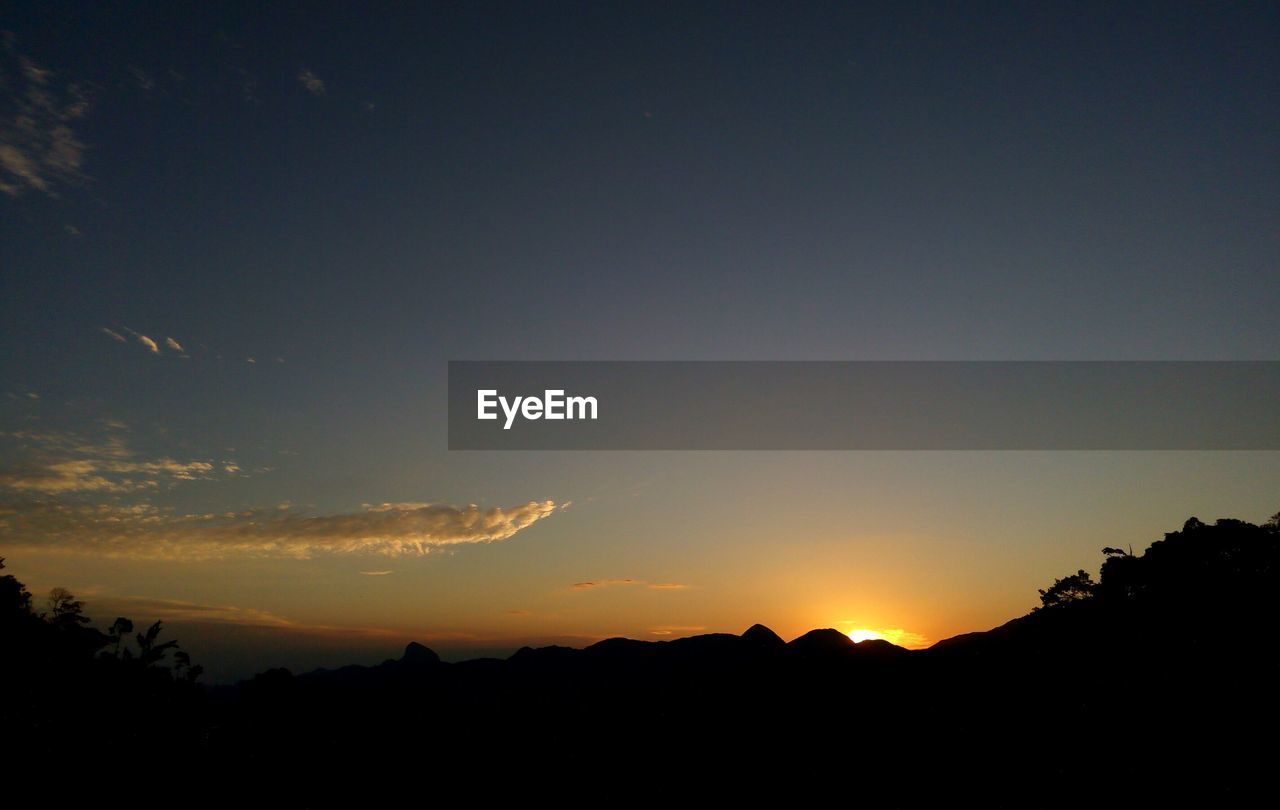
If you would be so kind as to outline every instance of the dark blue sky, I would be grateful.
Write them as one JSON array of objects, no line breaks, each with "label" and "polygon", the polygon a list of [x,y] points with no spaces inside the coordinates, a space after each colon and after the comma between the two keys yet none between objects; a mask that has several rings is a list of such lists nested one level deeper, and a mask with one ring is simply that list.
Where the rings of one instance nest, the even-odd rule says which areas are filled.
[{"label": "dark blue sky", "polygon": [[[580,500],[593,485],[669,478],[685,461],[449,454],[444,449],[444,363],[450,359],[1275,359],[1279,350],[1280,8],[1270,3],[893,3],[285,4],[10,4],[0,16],[5,39],[0,140],[0,417],[6,431],[99,430],[106,419],[127,425],[133,453],[234,463],[264,473],[204,488],[160,489],[153,497],[178,509],[253,509],[286,500],[334,513],[388,500],[515,504],[531,499]],[[764,461],[752,495],[799,481],[875,480],[880,463],[839,474],[793,457]],[[1004,461],[971,478],[992,485],[1020,478]],[[920,497],[962,499],[972,493],[935,481]],[[1204,479],[1160,480],[1170,492],[1202,492]],[[14,456],[28,470],[52,451],[27,446]],[[619,531],[616,511],[574,534]],[[735,481],[736,460],[695,479]],[[905,488],[936,474],[922,469],[900,472]],[[1110,481],[1134,472],[1117,460]],[[1273,481],[1274,461],[1255,461]],[[153,353],[130,330],[158,342]]]}]

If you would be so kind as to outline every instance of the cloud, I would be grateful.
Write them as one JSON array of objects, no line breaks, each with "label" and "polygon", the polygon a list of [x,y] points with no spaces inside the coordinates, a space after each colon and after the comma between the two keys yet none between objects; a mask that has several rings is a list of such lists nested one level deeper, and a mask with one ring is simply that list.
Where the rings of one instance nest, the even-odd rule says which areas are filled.
[{"label": "cloud", "polygon": [[238,78],[242,95],[245,102],[255,104],[259,102],[258,92],[259,82],[255,75],[243,67],[236,66],[232,69]]},{"label": "cloud", "polygon": [[394,572],[391,570],[380,570],[376,571],[360,571],[359,574],[366,576],[384,576],[392,574]]},{"label": "cloud", "polygon": [[628,578],[620,579],[606,579],[574,583],[571,588],[575,590],[589,590],[619,586],[641,586],[645,588],[659,590],[676,590],[685,589],[690,586],[684,584],[667,582],[661,583],[652,583],[643,580]]},{"label": "cloud", "polygon": [[172,350],[181,353],[186,351],[178,341],[171,337],[165,337],[165,344]]},{"label": "cloud", "polygon": [[70,125],[87,113],[89,105],[82,89],[71,83],[60,88],[54,80],[55,74],[16,52],[16,37],[5,32],[0,57],[0,192],[16,197],[27,191],[36,191],[55,197],[57,184],[79,179],[85,149]]},{"label": "cloud", "polygon": [[193,560],[242,556],[306,558],[319,554],[422,555],[440,547],[502,541],[555,512],[556,504],[550,500],[505,508],[478,509],[436,505],[407,508],[384,505],[350,513],[309,517],[286,512],[252,510],[238,513],[178,515],[151,505],[77,504],[42,501],[0,503],[0,542],[7,546],[46,552],[78,553],[127,558]]},{"label": "cloud", "polygon": [[125,337],[114,331],[104,326],[101,331],[116,341],[121,342],[127,342]]},{"label": "cloud", "polygon": [[[0,434],[0,439],[17,446],[4,454],[0,469],[0,488],[45,495],[60,495],[74,493],[125,493],[157,488],[161,483],[212,479],[216,468],[210,460],[181,460],[165,457],[154,459],[138,459],[119,435],[112,432],[93,440],[72,433],[19,431]],[[223,461],[225,471],[228,465],[239,469],[234,462]]]},{"label": "cloud", "polygon": [[0,486],[17,490],[32,491],[50,494],[99,491],[112,492],[129,491],[139,488],[130,481],[115,481],[95,473],[95,464],[91,461],[64,461],[50,464],[41,469],[27,472],[10,472],[0,473]]},{"label": "cloud", "polygon": [[123,330],[131,335],[142,345],[148,349],[151,353],[159,355],[160,351],[159,347],[155,340],[148,336],[140,333],[126,326],[122,326]]},{"label": "cloud", "polygon": [[614,579],[610,580],[587,581],[575,583],[571,587],[577,590],[586,590],[621,585],[631,585],[638,584],[637,580],[627,579]]},{"label": "cloud", "polygon": [[125,616],[148,622],[156,620],[187,622],[203,622],[242,625],[282,627],[294,626],[295,622],[263,610],[219,605],[210,605],[178,600],[140,597],[113,597],[106,596],[99,598],[86,598],[86,611],[94,615],[99,621],[109,621],[109,616]]},{"label": "cloud", "polygon": [[135,66],[129,66],[128,71],[132,76],[137,87],[145,92],[150,92],[156,88],[156,80],[151,74],[144,70]]},{"label": "cloud", "polygon": [[687,626],[665,625],[649,629],[649,633],[653,635],[665,636],[678,634],[683,635],[698,633],[705,630],[705,626]]},{"label": "cloud", "polygon": [[299,72],[297,78],[304,88],[314,96],[319,97],[325,95],[326,91],[325,82],[309,69],[304,69]]},{"label": "cloud", "polygon": [[899,628],[886,628],[878,631],[883,639],[902,647],[918,648],[924,646],[928,640],[926,636]]},{"label": "cloud", "polygon": [[31,468],[0,472],[0,487],[16,490],[49,494],[59,494],[75,492],[132,492],[156,487],[160,479],[168,477],[178,480],[208,479],[214,468],[210,462],[198,461],[179,462],[173,459],[164,458],[155,461],[135,462],[116,462],[99,459],[80,459],[50,462]]},{"label": "cloud", "polygon": [[[64,459],[68,456],[101,456],[111,458],[127,458],[134,454],[116,432],[125,428],[125,424],[112,420],[105,420],[104,425],[110,433],[94,438],[88,438],[76,433],[53,431],[46,432],[32,431],[0,432],[0,438],[17,444],[18,454],[34,452],[47,456],[60,457]],[[5,458],[14,459],[17,453],[5,453]]]}]

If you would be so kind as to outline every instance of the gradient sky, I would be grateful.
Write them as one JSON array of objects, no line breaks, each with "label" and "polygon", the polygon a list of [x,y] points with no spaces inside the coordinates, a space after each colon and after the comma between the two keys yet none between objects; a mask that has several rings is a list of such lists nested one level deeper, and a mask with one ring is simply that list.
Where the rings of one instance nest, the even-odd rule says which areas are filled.
[{"label": "gradient sky", "polygon": [[653,639],[767,623],[787,638],[817,626],[892,630],[914,647],[1024,614],[1052,578],[1097,565],[1102,545],[1144,547],[1192,515],[1263,520],[1280,508],[1277,453],[451,453],[446,450],[445,373],[451,359],[1278,359],[1280,288],[1280,9],[1274,4],[565,4],[353,4],[344,8],[15,3],[0,13],[0,510],[0,555],[35,592],[66,585],[101,619],[161,617],[216,681],[268,667],[377,661],[417,638],[450,657],[508,652],[525,643],[584,643],[614,634]]}]

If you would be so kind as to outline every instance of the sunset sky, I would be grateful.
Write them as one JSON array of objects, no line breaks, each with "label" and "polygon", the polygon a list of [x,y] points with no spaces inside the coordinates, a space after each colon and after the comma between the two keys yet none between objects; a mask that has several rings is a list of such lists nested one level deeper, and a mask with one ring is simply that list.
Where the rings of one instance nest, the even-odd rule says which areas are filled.
[{"label": "sunset sky", "polygon": [[378,662],[418,639],[452,659],[622,635],[653,640],[767,624],[787,639],[815,627],[876,629],[908,647],[999,624],[1030,609],[1053,578],[1098,565],[1102,546],[1144,547],[1191,516],[1261,521],[1280,509],[1280,457],[1274,452],[449,452],[445,445],[448,360],[1279,359],[1280,8],[1274,4],[1001,3],[353,4],[338,12],[285,3],[254,11],[229,6],[13,3],[0,13],[0,557],[37,596],[64,585],[98,618],[161,619],[217,682],[267,668]]}]

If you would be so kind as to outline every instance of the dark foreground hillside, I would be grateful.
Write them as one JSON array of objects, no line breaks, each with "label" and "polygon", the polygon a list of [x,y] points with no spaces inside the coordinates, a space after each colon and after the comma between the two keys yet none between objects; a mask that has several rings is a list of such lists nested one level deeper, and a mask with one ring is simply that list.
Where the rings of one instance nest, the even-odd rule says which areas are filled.
[{"label": "dark foreground hillside", "polygon": [[878,641],[855,644],[835,630],[816,630],[788,642],[758,624],[741,635],[712,634],[665,642],[610,639],[583,649],[525,647],[509,658],[444,663],[428,648],[412,643],[398,661],[297,675],[273,669],[235,687],[202,689],[186,665],[175,667],[154,635],[141,652],[123,657],[118,635],[102,635],[68,615],[37,617],[13,577],[4,578],[5,647],[15,653],[4,666],[3,720],[11,761],[44,763],[92,751],[98,768],[106,755],[212,785],[256,773],[285,788],[291,804],[326,803],[338,785],[367,784],[369,791],[463,790],[476,798],[501,790],[573,791],[602,782],[634,793],[696,783],[735,793],[828,794],[877,806],[924,803],[930,796],[1022,807],[1212,796],[1216,804],[1246,804],[1272,792],[1280,677],[1275,632],[1280,585],[1280,527],[1225,520],[1208,526],[1194,519],[1138,555],[1107,548],[1098,583],[1082,571],[1045,588],[1040,609],[993,630],[950,639],[920,652]]}]

